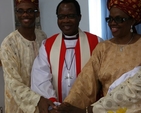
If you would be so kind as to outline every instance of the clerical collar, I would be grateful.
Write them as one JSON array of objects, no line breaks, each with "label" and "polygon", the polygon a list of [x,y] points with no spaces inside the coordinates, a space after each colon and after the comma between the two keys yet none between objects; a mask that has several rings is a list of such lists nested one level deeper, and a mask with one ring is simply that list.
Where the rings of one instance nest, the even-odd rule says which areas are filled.
[{"label": "clerical collar", "polygon": [[78,32],[76,35],[68,36],[63,34],[63,38],[66,40],[74,40],[78,39]]}]

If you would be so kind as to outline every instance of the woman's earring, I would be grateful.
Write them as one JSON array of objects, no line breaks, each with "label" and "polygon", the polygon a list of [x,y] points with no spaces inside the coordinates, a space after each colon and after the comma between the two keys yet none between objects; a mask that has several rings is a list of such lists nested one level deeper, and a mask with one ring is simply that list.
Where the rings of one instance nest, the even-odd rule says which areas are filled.
[{"label": "woman's earring", "polygon": [[133,33],[133,26],[131,24],[130,32]]}]

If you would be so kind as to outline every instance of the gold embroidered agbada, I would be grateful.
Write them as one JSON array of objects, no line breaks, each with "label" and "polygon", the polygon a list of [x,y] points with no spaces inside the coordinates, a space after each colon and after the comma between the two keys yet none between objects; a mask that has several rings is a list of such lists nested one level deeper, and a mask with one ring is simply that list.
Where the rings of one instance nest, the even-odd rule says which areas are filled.
[{"label": "gold embroidered agbada", "polygon": [[6,37],[2,43],[1,48],[1,55],[2,67],[4,72],[5,88],[5,113],[34,113],[35,110],[38,102],[40,98],[40,96],[32,91],[31,92],[30,85],[30,78],[31,70],[34,59],[38,53],[38,50],[42,41],[42,40],[46,38],[46,36],[42,31],[35,29],[36,39],[35,41],[30,41],[26,39],[16,30]]}]

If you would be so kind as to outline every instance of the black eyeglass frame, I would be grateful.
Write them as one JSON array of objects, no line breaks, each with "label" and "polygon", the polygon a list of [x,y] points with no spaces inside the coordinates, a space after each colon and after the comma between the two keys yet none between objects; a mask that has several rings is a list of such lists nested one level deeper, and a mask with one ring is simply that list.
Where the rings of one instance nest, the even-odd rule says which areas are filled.
[{"label": "black eyeglass frame", "polygon": [[58,14],[57,17],[59,20],[62,20],[66,18],[67,16],[67,19],[75,19],[77,16],[77,14],[70,14],[66,15],[62,14]]},{"label": "black eyeglass frame", "polygon": [[23,15],[25,13],[31,15],[38,12],[38,10],[36,9],[29,9],[25,10],[21,9],[16,9],[16,13],[20,15]]},{"label": "black eyeglass frame", "polygon": [[118,16],[114,17],[106,17],[105,19],[107,23],[110,23],[114,21],[115,23],[119,24],[131,19],[131,17],[127,18]]}]

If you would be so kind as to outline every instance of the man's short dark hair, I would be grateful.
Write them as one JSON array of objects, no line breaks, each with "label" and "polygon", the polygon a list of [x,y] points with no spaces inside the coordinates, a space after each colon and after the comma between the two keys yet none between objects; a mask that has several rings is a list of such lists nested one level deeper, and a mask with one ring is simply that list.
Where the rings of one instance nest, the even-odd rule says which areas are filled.
[{"label": "man's short dark hair", "polygon": [[81,13],[80,6],[78,2],[75,0],[62,0],[58,5],[56,9],[56,15],[58,15],[58,11],[59,7],[62,3],[70,3],[74,4],[74,5],[76,9],[77,15],[79,15],[80,17]]}]

